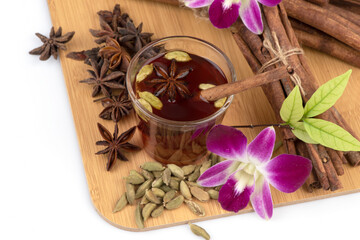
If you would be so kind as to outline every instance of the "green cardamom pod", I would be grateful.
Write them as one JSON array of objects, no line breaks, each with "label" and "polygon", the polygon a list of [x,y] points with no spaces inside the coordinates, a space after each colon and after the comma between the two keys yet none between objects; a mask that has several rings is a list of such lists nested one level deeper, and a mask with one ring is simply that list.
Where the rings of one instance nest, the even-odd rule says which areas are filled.
[{"label": "green cardamom pod", "polygon": [[184,201],[184,197],[181,195],[178,196],[167,203],[165,204],[165,208],[169,210],[172,210],[180,207]]},{"label": "green cardamom pod", "polygon": [[193,173],[188,176],[188,181],[193,182],[197,181],[198,177],[199,179],[200,174],[200,170],[201,166],[200,165],[196,167]]},{"label": "green cardamom pod", "polygon": [[117,202],[113,210],[113,213],[115,213],[123,209],[128,203],[126,196],[126,193],[124,193]]},{"label": "green cardamom pod", "polygon": [[167,193],[168,192],[172,190],[169,186],[163,184],[160,188],[162,190]]},{"label": "green cardamom pod", "polygon": [[164,183],[168,186],[169,186],[171,178],[171,170],[168,168],[167,168],[163,171],[162,178]]},{"label": "green cardamom pod", "polygon": [[179,178],[182,179],[184,178],[184,171],[178,166],[174,164],[168,164],[167,166],[170,170],[173,176],[174,174],[174,176]]},{"label": "green cardamom pod", "polygon": [[160,216],[163,212],[164,211],[164,207],[162,206],[160,206],[158,207],[152,211],[151,216],[151,217],[155,218]]},{"label": "green cardamom pod", "polygon": [[203,202],[206,201],[208,201],[210,198],[209,193],[208,193],[202,189],[198,187],[192,186],[194,187],[190,187],[190,191],[193,196],[199,200]]},{"label": "green cardamom pod", "polygon": [[171,178],[169,186],[171,189],[178,191],[179,189],[180,182],[175,179]]},{"label": "green cardamom pod", "polygon": [[163,173],[163,171],[152,171],[152,175],[153,174],[155,178],[161,178]]},{"label": "green cardamom pod", "polygon": [[154,188],[158,188],[162,186],[163,184],[163,179],[161,178],[157,178],[159,179],[155,179],[152,183],[152,187]]},{"label": "green cardamom pod", "polygon": [[206,230],[202,228],[197,225],[189,223],[190,228],[193,233],[198,236],[200,236],[207,240],[210,240],[210,236],[206,231]]},{"label": "green cardamom pod", "polygon": [[141,212],[141,208],[139,202],[135,210],[135,222],[138,228],[143,229],[144,227],[144,222]]},{"label": "green cardamom pod", "polygon": [[164,191],[158,188],[153,188],[151,189],[155,196],[162,198],[164,197],[165,193]]},{"label": "green cardamom pod", "polygon": [[200,175],[202,175],[205,171],[211,167],[211,160],[207,160],[209,161],[204,162],[201,167],[200,170]]},{"label": "green cardamom pod", "polygon": [[196,167],[196,165],[185,165],[187,166],[183,166],[182,169],[184,173],[185,177],[186,176],[190,174],[193,173]]},{"label": "green cardamom pod", "polygon": [[219,191],[217,191],[213,189],[210,189],[207,191],[211,199],[217,200],[219,196]]},{"label": "green cardamom pod", "polygon": [[180,184],[180,191],[183,196],[187,199],[190,200],[192,199],[192,194],[191,196],[190,190],[187,184],[183,181],[181,181]]},{"label": "green cardamom pod", "polygon": [[144,196],[146,190],[150,188],[151,186],[152,181],[151,180],[147,180],[142,184],[141,184],[137,190],[135,195],[135,199],[138,199]]},{"label": "green cardamom pod", "polygon": [[176,195],[176,191],[175,190],[171,190],[167,192],[166,192],[163,198],[163,203],[165,204],[172,200],[175,196]]},{"label": "green cardamom pod", "polygon": [[145,222],[150,216],[152,212],[157,206],[157,205],[153,203],[149,203],[147,204],[146,204],[142,210],[142,215]]},{"label": "green cardamom pod", "polygon": [[134,185],[130,184],[131,183],[126,183],[125,188],[126,186],[126,194],[127,200],[129,204],[133,204],[135,199],[135,189]]},{"label": "green cardamom pod", "polygon": [[161,163],[155,162],[146,162],[142,164],[141,167],[143,169],[151,172],[156,171],[161,171],[165,169],[162,165]]},{"label": "green cardamom pod", "polygon": [[161,202],[159,198],[155,196],[155,195],[152,191],[147,189],[145,192],[145,195],[147,199],[151,202],[155,203],[156,204],[160,204]]},{"label": "green cardamom pod", "polygon": [[153,180],[154,179],[154,175],[150,172],[146,170],[142,169],[142,174],[146,180]]},{"label": "green cardamom pod", "polygon": [[195,202],[191,201],[185,200],[185,202],[189,209],[196,215],[201,216],[205,216],[205,209],[199,204]]},{"label": "green cardamom pod", "polygon": [[145,194],[141,199],[140,203],[141,205],[145,205],[150,202],[146,197]]},{"label": "green cardamom pod", "polygon": [[145,179],[141,174],[134,170],[131,170],[130,173],[130,175],[126,177],[126,182],[128,183],[135,184],[135,185],[143,183],[145,180]]}]

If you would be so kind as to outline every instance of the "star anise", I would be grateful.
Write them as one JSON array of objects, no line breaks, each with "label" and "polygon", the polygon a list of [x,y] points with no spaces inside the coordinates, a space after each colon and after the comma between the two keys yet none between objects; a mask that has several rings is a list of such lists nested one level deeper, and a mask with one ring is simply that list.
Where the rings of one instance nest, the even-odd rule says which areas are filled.
[{"label": "star anise", "polygon": [[143,23],[142,23],[137,27],[135,27],[134,23],[131,21],[127,21],[126,26],[122,28],[118,28],[118,32],[119,32],[121,36],[120,39],[120,43],[124,44],[130,49],[134,52],[138,52],[141,48],[151,41],[151,37],[154,33],[142,32]]},{"label": "star anise", "polygon": [[100,48],[98,47],[87,50],[85,50],[77,52],[72,52],[68,53],[66,57],[75,60],[80,61],[84,61],[85,64],[90,65],[91,65],[90,60],[91,59],[95,61],[96,62],[100,62],[101,57],[99,56],[98,56]]},{"label": "star anise", "polygon": [[131,58],[127,51],[122,47],[119,45],[118,41],[112,38],[108,38],[106,41],[106,46],[100,49],[99,54],[101,56],[104,58],[108,59],[110,64],[110,69],[116,69],[119,65],[121,71],[126,72],[127,69],[130,62]]},{"label": "star anise", "polygon": [[[107,10],[102,10],[97,13],[100,17],[104,19],[110,26],[114,26],[116,25],[112,22],[115,21],[117,21],[117,26],[122,27],[126,25],[127,20],[128,20],[132,21],[127,13],[125,13],[121,14],[120,5],[118,4],[116,4],[112,12]],[[113,30],[115,30],[114,27]]]},{"label": "star anise", "polygon": [[40,60],[45,60],[49,59],[51,55],[56,59],[57,59],[58,53],[58,49],[65,50],[66,50],[66,48],[65,43],[69,42],[72,38],[74,36],[75,32],[69,32],[62,36],[62,29],[60,26],[56,33],[54,27],[52,27],[49,36],[49,38],[39,33],[35,33],[35,34],[43,43],[43,45],[30,51],[29,54],[36,55],[40,55]]},{"label": "star anise", "polygon": [[81,81],[79,82],[84,83],[86,83],[92,85],[94,85],[92,94],[92,98],[93,97],[97,96],[101,91],[105,96],[111,96],[111,92],[110,89],[126,89],[123,85],[118,82],[117,82],[119,78],[124,78],[124,73],[120,71],[115,71],[108,74],[109,67],[109,63],[108,60],[101,61],[100,63],[96,63],[94,60],[90,59],[91,67],[92,65],[93,70],[88,70],[91,76],[92,77]]},{"label": "star anise", "polygon": [[132,109],[133,108],[130,99],[129,99],[126,91],[124,90],[117,96],[113,96],[109,98],[106,98],[102,100],[102,104],[105,108],[103,110],[99,115],[99,117],[108,120],[112,119],[115,122],[119,122],[122,117],[128,115]]},{"label": "star anise", "polygon": [[162,78],[151,79],[146,81],[147,84],[158,85],[155,91],[155,95],[158,96],[167,95],[170,101],[174,103],[177,93],[182,97],[185,98],[188,96],[191,96],[191,92],[188,89],[185,81],[179,80],[186,77],[192,70],[191,68],[181,70],[180,72],[176,74],[176,61],[173,59],[170,66],[170,71],[169,73],[164,69],[160,66],[154,65],[155,72],[157,76]]},{"label": "star anise", "polygon": [[99,122],[97,125],[100,133],[104,140],[105,141],[96,141],[96,145],[106,146],[106,148],[96,153],[97,155],[102,154],[108,154],[108,160],[106,166],[106,170],[109,171],[115,160],[118,159],[122,161],[128,161],[128,159],[124,156],[122,152],[123,150],[130,151],[136,151],[141,149],[141,148],[128,142],[133,136],[136,130],[135,126],[126,131],[118,136],[118,126],[116,122],[113,135],[102,125]]}]

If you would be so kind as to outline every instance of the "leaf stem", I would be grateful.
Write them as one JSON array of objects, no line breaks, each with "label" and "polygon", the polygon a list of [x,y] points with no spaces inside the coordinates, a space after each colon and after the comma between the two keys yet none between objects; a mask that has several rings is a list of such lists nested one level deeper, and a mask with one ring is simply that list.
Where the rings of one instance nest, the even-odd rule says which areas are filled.
[{"label": "leaf stem", "polygon": [[282,128],[286,128],[293,129],[291,126],[286,123],[278,123],[274,124],[262,124],[256,125],[252,124],[248,125],[238,125],[232,126],[230,127],[237,128],[248,128],[265,127],[270,127],[270,126]]}]

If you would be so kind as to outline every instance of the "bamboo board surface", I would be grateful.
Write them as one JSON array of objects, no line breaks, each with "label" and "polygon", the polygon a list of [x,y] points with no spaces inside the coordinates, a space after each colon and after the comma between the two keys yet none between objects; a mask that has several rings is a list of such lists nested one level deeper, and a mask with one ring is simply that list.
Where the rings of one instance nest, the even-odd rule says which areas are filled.
[{"label": "bamboo board surface", "polygon": [[[144,21],[144,31],[154,33],[154,39],[172,35],[188,35],[204,39],[214,44],[224,51],[233,63],[239,80],[253,75],[250,69],[228,30],[217,30],[207,21],[195,18],[192,11],[168,5],[145,0],[123,0],[119,1],[111,0],[48,0],[49,8],[53,25],[57,27],[62,26],[63,32],[76,31],[73,41],[67,44],[68,50],[60,52],[60,58],[71,106],[89,189],[92,201],[98,213],[108,222],[119,228],[132,231],[139,231],[136,227],[134,219],[135,206],[128,206],[120,212],[113,214],[112,210],[116,202],[125,190],[123,176],[127,176],[131,169],[139,170],[140,163],[151,160],[144,151],[127,154],[130,162],[123,162],[117,161],[110,172],[105,171],[106,155],[96,156],[94,153],[102,149],[95,145],[96,141],[101,139],[96,126],[97,121],[101,123],[113,132],[113,122],[100,119],[98,115],[102,109],[101,103],[94,103],[91,95],[92,87],[85,84],[80,84],[79,81],[88,77],[87,71],[88,67],[82,63],[66,58],[68,52],[89,49],[96,46],[88,28],[99,29],[99,22],[96,12],[100,10],[112,10],[115,4],[120,3],[122,12],[128,12],[136,25]],[[338,60],[323,54],[306,48],[305,53],[320,84],[352,68],[353,72],[348,86],[343,96],[336,105],[339,111],[358,135],[360,135],[360,103],[358,95],[360,91],[360,69],[353,67]],[[275,123],[274,114],[265,96],[259,87],[236,95],[226,115],[223,124],[228,125]],[[356,168],[346,165],[344,175],[340,177],[344,188],[335,192],[319,190],[313,193],[309,193],[302,189],[290,194],[284,194],[272,188],[272,194],[275,207],[356,192],[360,190],[360,167]],[[197,217],[188,210],[185,205],[176,210],[165,212],[161,217],[147,219],[144,231],[181,224],[226,216],[234,214],[222,210],[216,200],[205,204],[206,217]],[[124,131],[138,123],[133,113],[120,122],[120,131]],[[261,129],[244,129],[243,131],[250,141],[259,133]],[[140,134],[137,132],[132,142],[141,146]],[[252,211],[251,207],[247,207],[242,213]]]}]

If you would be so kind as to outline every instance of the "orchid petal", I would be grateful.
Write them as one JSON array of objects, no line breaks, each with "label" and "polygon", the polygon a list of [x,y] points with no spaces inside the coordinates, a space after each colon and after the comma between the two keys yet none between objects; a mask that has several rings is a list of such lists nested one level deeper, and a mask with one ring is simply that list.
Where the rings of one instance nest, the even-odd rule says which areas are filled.
[{"label": "orchid petal", "polygon": [[205,187],[212,187],[221,185],[225,184],[230,175],[234,173],[238,168],[240,164],[240,162],[239,161],[231,160],[228,160],[221,162],[213,166],[207,170],[198,178],[197,183],[202,186]]},{"label": "orchid petal", "polygon": [[260,175],[257,179],[255,183],[255,187],[254,191],[251,196],[250,199],[252,206],[257,214],[261,217],[265,219],[269,219],[272,217],[273,211],[273,206],[270,188],[269,183],[265,180],[264,176]]},{"label": "orchid petal", "polygon": [[241,18],[243,22],[249,30],[256,34],[261,34],[263,31],[263,25],[262,20],[261,13],[257,0],[242,0],[242,3],[239,12]]},{"label": "orchid petal", "polygon": [[230,176],[228,180],[222,187],[219,192],[219,196],[218,200],[220,203],[223,209],[230,211],[237,212],[247,206],[250,200],[250,196],[254,190],[254,183],[253,176],[244,172],[240,170]]},{"label": "orchid petal", "polygon": [[309,175],[312,169],[312,165],[310,160],[300,156],[291,155],[283,154],[276,157],[265,165],[263,169],[263,173],[268,181],[277,189],[281,191],[286,193],[290,193],[295,191],[302,186]]},{"label": "orchid petal", "polygon": [[264,5],[269,7],[273,7],[279,4],[282,0],[257,0],[258,2]]},{"label": "orchid petal", "polygon": [[239,3],[235,3],[229,6],[227,5],[229,4],[224,4],[225,0],[215,0],[211,5],[209,9],[209,18],[211,22],[215,27],[220,28],[226,28],[231,26],[237,19],[239,15],[240,1]]},{"label": "orchid petal", "polygon": [[191,8],[199,8],[208,6],[214,1],[212,0],[183,0],[185,6]]},{"label": "orchid petal", "polygon": [[272,155],[274,147],[276,136],[275,131],[273,127],[269,127],[261,131],[257,136],[248,146],[247,150],[249,161],[255,164],[259,164],[268,162],[270,159]]},{"label": "orchid petal", "polygon": [[245,158],[246,150],[247,139],[242,132],[231,127],[226,126],[222,125],[216,125],[210,132],[207,138],[207,146],[208,150],[218,155],[227,159],[238,160],[243,162],[247,162],[247,159]]}]

